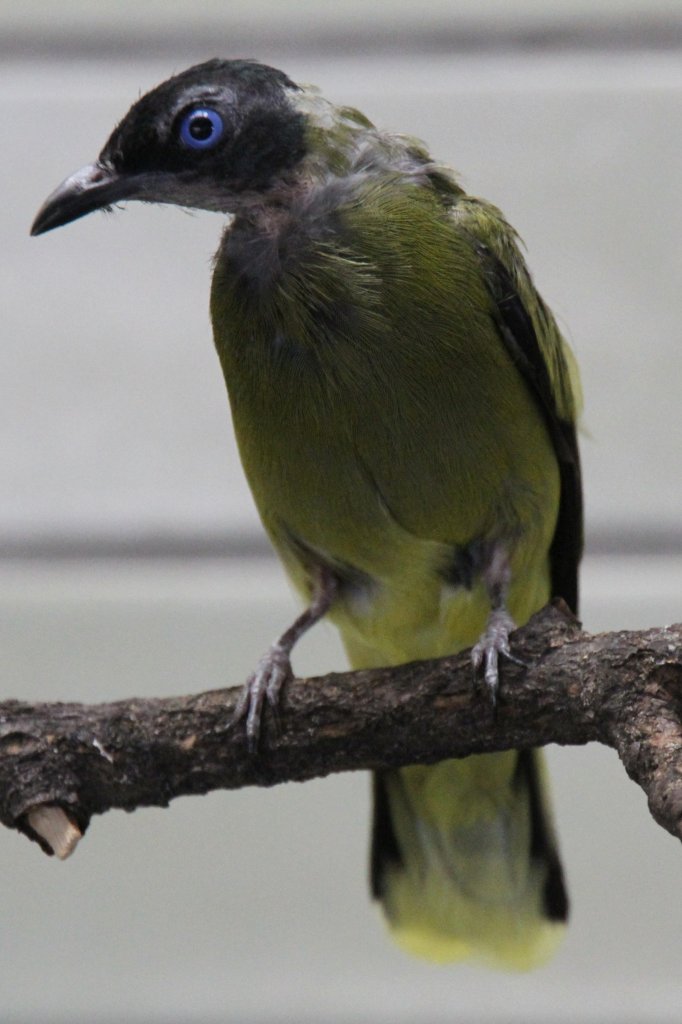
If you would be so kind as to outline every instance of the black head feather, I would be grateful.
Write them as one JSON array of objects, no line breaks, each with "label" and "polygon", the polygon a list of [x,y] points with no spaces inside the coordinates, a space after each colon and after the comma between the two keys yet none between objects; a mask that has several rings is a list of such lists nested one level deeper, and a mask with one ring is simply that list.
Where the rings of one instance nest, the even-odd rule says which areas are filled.
[{"label": "black head feather", "polygon": [[[137,173],[153,171],[201,173],[207,176],[218,175],[237,189],[260,189],[299,161],[304,154],[304,119],[289,102],[289,96],[299,88],[281,71],[252,61],[214,59],[188,69],[162,83],[138,100],[112,134],[100,155],[100,162],[113,166],[118,172]],[[189,149],[179,136],[182,119],[191,110],[208,106],[220,113],[225,131],[215,148],[204,150]]]},{"label": "black head feather", "polygon": [[[262,193],[282,180],[306,155],[306,116],[296,109],[295,95],[302,90],[281,71],[252,61],[214,59],[181,72],[141,97],[114,130],[96,162],[71,176],[50,196],[36,217],[31,233],[38,234],[122,200],[135,199],[222,211],[234,211],[242,193]],[[197,145],[203,131],[210,131],[210,118],[219,127],[209,144]],[[196,112],[197,117],[189,137],[187,124]]]}]

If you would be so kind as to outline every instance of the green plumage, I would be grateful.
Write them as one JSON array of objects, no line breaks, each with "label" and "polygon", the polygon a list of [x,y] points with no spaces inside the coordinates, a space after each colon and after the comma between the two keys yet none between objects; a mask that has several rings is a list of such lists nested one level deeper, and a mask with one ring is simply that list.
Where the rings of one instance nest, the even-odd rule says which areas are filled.
[{"label": "green plumage", "polygon": [[[572,356],[528,275],[514,232],[494,206],[466,195],[452,176],[414,140],[379,132],[359,112],[333,106],[271,68],[243,61],[212,61],[182,73],[141,98],[114,132],[96,163],[69,179],[49,198],[33,225],[37,234],[124,197],[221,210],[233,215],[216,254],[210,311],[244,467],[265,528],[310,610],[272,647],[246,686],[247,735],[253,747],[265,698],[274,705],[295,639],[326,611],[338,627],[353,667],[369,667],[443,655],[471,646],[493,696],[498,682],[496,660],[506,652],[511,619],[520,624],[555,595],[575,608],[582,530],[580,479],[575,431],[581,397]],[[441,961],[469,956],[520,969],[542,961],[555,947],[568,907],[547,803],[540,752],[511,752],[382,773],[376,776],[371,883],[398,941],[409,951]]]},{"label": "green plumage", "polygon": [[[279,549],[295,550],[287,538],[297,540],[337,566],[359,571],[386,588],[382,601],[418,586],[433,594],[431,609],[415,600],[400,609],[399,620],[432,624],[440,602],[444,571],[452,548],[478,539],[509,540],[520,572],[545,570],[558,507],[559,476],[553,449],[539,409],[498,335],[494,308],[474,246],[435,193],[392,178],[360,187],[334,213],[337,234],[303,238],[299,219],[280,228],[280,264],[266,290],[247,281],[240,261],[231,258],[233,231],[228,232],[217,258],[211,306],[216,342],[226,378],[242,459],[264,524]],[[399,621],[397,653],[421,657]],[[378,644],[386,655],[391,649],[391,623],[382,612]],[[434,651],[430,640],[424,657],[452,648],[451,635]],[[342,600],[334,615],[345,618],[353,610]],[[364,612],[357,627],[364,638],[367,631]],[[288,255],[286,229],[295,235]]]},{"label": "green plumage", "polygon": [[[475,543],[505,544],[512,574],[506,606],[517,623],[523,622],[552,596],[549,552],[557,525],[561,473],[546,414],[501,337],[494,265],[500,261],[532,320],[547,369],[556,415],[572,422],[576,407],[570,358],[553,320],[533,289],[511,230],[495,207],[425,181],[388,172],[362,176],[342,188],[325,170],[297,207],[281,215],[273,238],[266,211],[227,232],[217,257],[211,304],[216,343],[227,382],[242,460],[264,524],[296,585],[307,596],[312,568],[318,561],[332,567],[344,584],[332,613],[354,667],[367,667],[441,655],[473,645],[485,628],[491,604],[480,577],[468,586],[448,587],[447,570],[454,551]],[[473,954],[514,967],[527,967],[550,952],[558,933],[544,905],[549,873],[560,871],[549,822],[534,825],[544,830],[539,858],[529,858],[533,825],[527,781],[518,775],[515,753],[386,774],[379,783],[398,852],[382,861],[383,835],[375,833],[374,884],[400,940],[412,951],[442,960]],[[250,279],[240,232],[271,239],[276,249]],[[338,198],[327,210],[324,197],[338,189]]]}]

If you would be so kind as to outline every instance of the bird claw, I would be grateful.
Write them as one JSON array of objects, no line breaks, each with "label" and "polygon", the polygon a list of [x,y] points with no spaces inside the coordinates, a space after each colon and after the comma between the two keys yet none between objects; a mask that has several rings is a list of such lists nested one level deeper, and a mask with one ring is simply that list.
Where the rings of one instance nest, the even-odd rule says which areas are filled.
[{"label": "bird claw", "polygon": [[231,724],[236,724],[246,718],[246,737],[249,754],[257,754],[265,703],[270,707],[277,729],[279,729],[279,705],[282,687],[293,676],[289,650],[280,643],[274,643],[259,661],[245,683],[235,708]]},{"label": "bird claw", "polygon": [[509,641],[509,634],[517,627],[506,609],[493,609],[485,630],[472,649],[472,662],[474,670],[477,674],[483,667],[483,677],[492,706],[495,707],[499,688],[499,658],[503,657],[519,665],[526,665],[523,661],[511,653]]}]

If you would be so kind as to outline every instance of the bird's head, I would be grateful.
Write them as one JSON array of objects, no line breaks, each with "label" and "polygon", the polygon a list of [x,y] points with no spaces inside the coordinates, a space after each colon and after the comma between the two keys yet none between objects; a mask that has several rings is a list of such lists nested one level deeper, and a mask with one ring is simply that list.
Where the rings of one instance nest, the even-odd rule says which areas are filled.
[{"label": "bird's head", "polygon": [[131,199],[233,213],[245,195],[263,195],[285,179],[304,159],[307,147],[306,116],[296,104],[301,89],[280,71],[251,61],[213,60],[181,72],[140,98],[113,132],[96,161],[70,176],[49,196],[37,215],[31,231],[35,236],[97,210]]}]

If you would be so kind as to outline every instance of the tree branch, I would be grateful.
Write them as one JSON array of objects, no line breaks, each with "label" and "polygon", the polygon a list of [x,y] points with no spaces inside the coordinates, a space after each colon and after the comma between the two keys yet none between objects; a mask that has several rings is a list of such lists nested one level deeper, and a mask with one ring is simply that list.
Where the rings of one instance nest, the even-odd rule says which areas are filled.
[{"label": "tree branch", "polygon": [[341,771],[390,767],[513,748],[598,741],[616,749],[629,775],[645,789],[653,817],[672,834],[682,839],[682,625],[644,631],[588,635],[560,602],[543,610],[512,636],[513,651],[528,667],[506,662],[502,665],[500,695],[494,712],[483,687],[473,681],[469,652],[433,661],[291,681],[285,693],[279,730],[267,713],[258,757],[248,755],[242,727],[229,724],[240,688],[167,699],[136,699],[99,704],[0,702],[0,822],[37,840],[46,852],[67,856],[93,816],[114,808],[165,806],[175,796],[205,793],[215,789],[300,781]]}]

